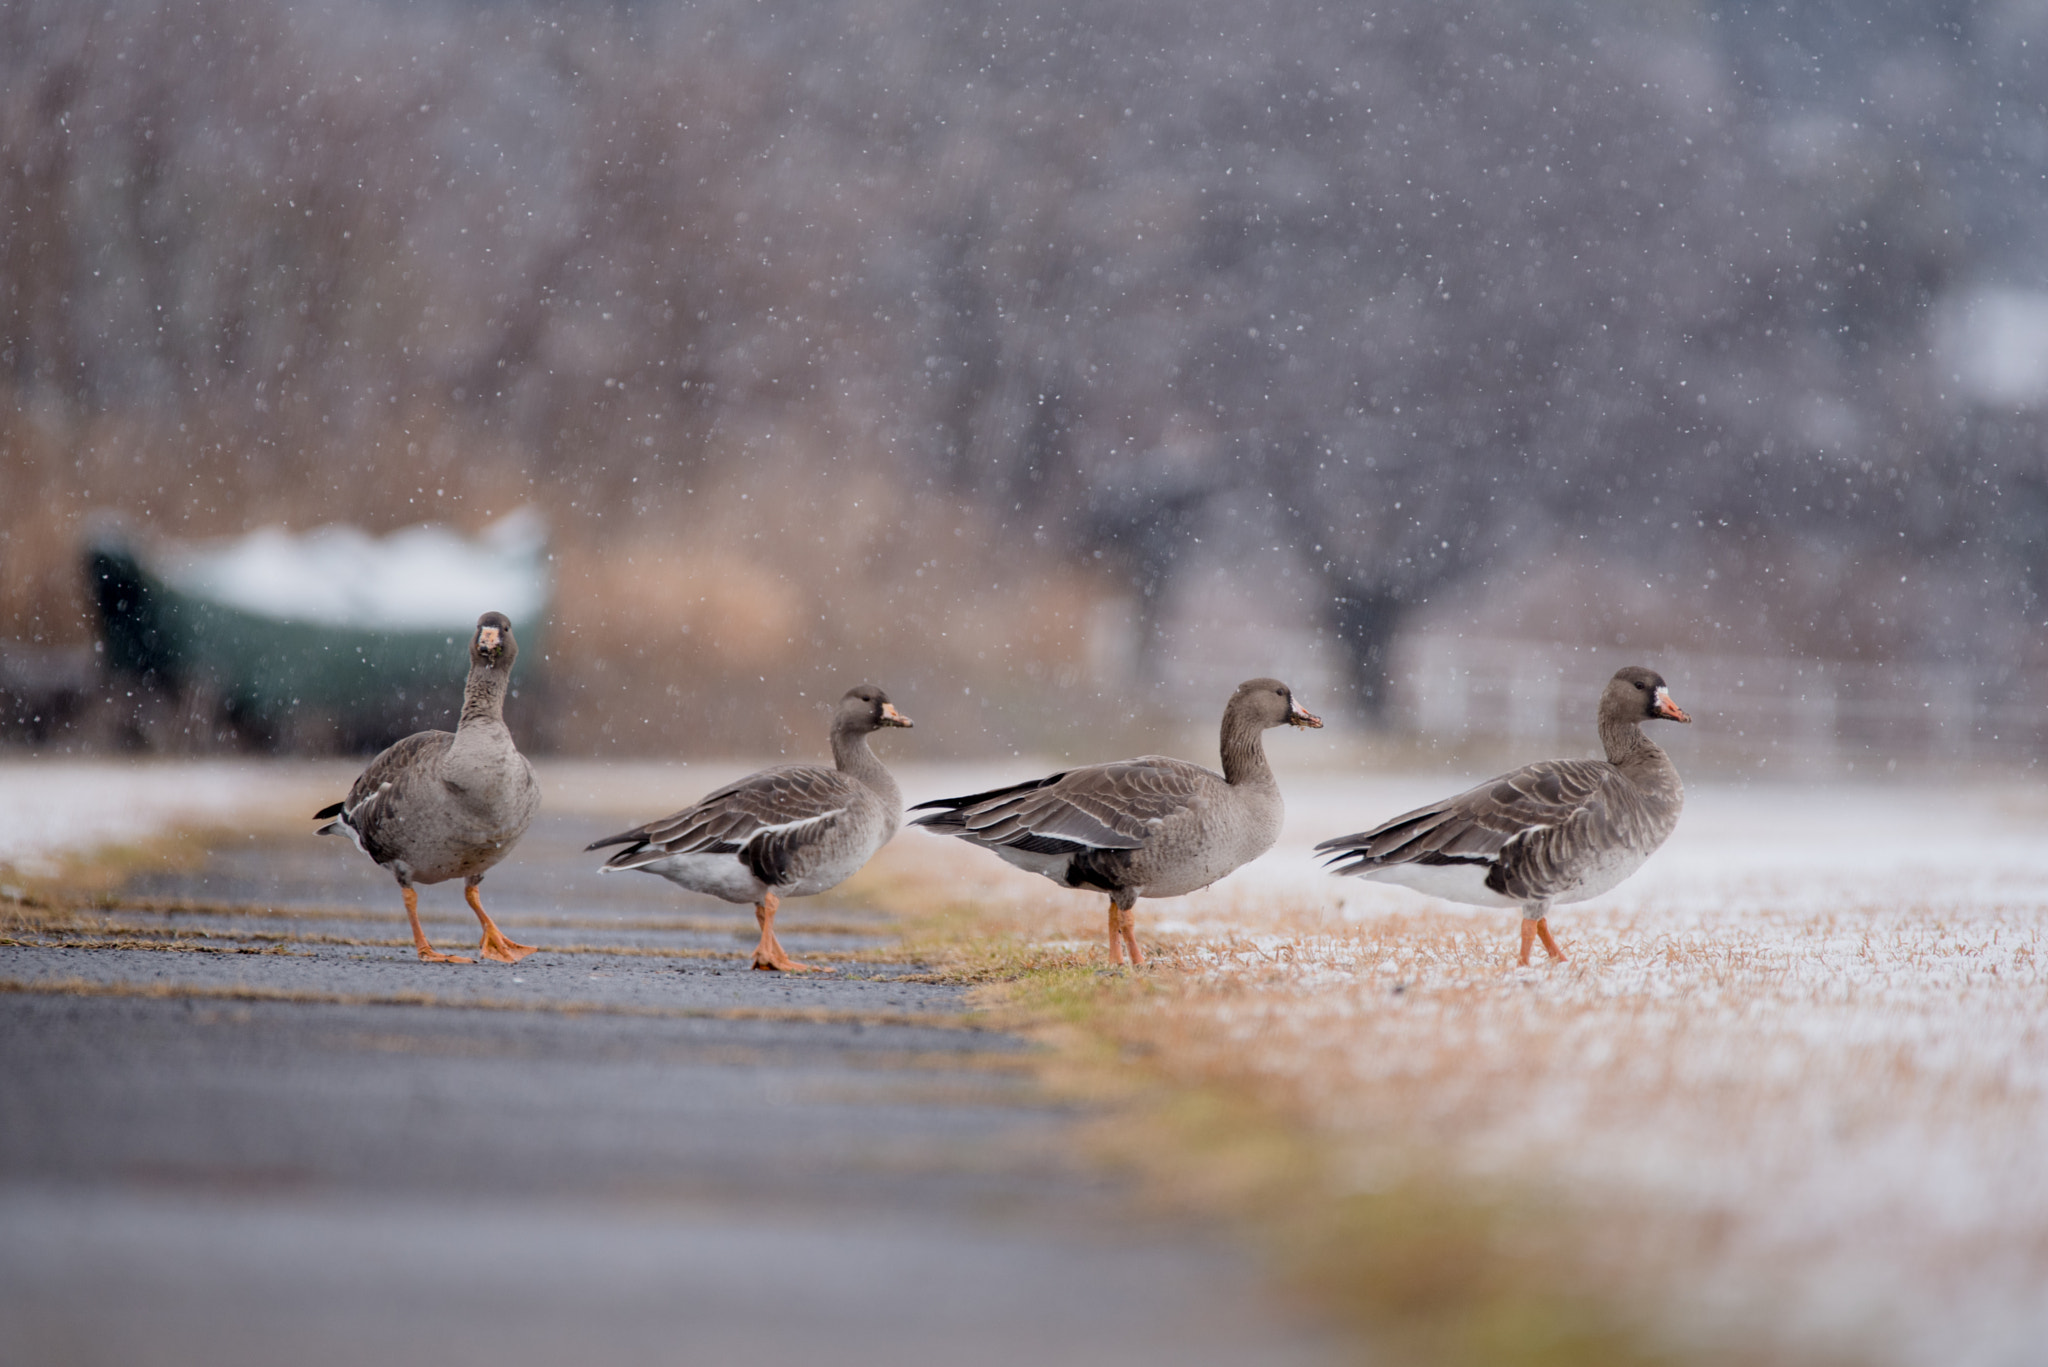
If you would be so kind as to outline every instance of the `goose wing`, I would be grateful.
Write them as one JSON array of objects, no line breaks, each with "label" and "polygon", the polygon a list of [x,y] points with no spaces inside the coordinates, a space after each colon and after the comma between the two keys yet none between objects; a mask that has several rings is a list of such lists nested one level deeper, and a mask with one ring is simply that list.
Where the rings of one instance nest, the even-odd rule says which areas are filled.
[{"label": "goose wing", "polygon": [[736,854],[770,885],[783,881],[798,853],[819,840],[841,820],[862,796],[857,781],[838,771],[810,765],[786,765],[758,772],[716,791],[690,807],[622,833],[594,841],[587,849],[625,845],[604,863],[607,869],[632,869],[687,853]]},{"label": "goose wing", "polygon": [[932,812],[913,824],[989,846],[1007,846],[1033,853],[1052,855],[1141,848],[1167,821],[1203,800],[1209,785],[1223,782],[1220,776],[1200,766],[1167,757],[1150,756],[1072,770],[986,792],[919,803],[913,810]]},{"label": "goose wing", "polygon": [[1606,816],[1627,782],[1613,765],[1597,760],[1555,760],[1528,765],[1464,792],[1403,814],[1373,829],[1320,842],[1316,851],[1331,856],[1329,867],[1336,874],[1358,874],[1400,863],[1499,865],[1510,868],[1532,851],[1553,849],[1567,832],[1572,837],[1564,843],[1578,845],[1589,834],[1612,824]]},{"label": "goose wing", "polygon": [[417,795],[416,783],[429,773],[454,740],[452,732],[426,731],[406,736],[379,753],[355,780],[346,798],[317,812],[314,819],[334,819],[317,833],[345,833],[378,863],[387,863],[401,855],[399,845],[411,796]]}]

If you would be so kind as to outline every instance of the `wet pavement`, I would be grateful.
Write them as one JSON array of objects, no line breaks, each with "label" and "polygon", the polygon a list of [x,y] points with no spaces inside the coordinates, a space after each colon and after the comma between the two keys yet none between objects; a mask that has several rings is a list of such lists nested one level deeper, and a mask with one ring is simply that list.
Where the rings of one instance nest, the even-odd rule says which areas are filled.
[{"label": "wet pavement", "polygon": [[[110,903],[66,924],[15,931],[0,960],[0,1335],[9,1363],[701,1363],[1317,1363],[1333,1353],[1267,1293],[1249,1260],[1211,1230],[1146,1216],[1076,1152],[1078,1114],[1039,1091],[1026,1042],[985,1027],[954,985],[919,980],[883,913],[812,900],[787,906],[777,927],[789,951],[839,969],[806,977],[750,973],[751,911],[684,895],[651,876],[595,874],[588,819],[544,818],[482,892],[507,933],[544,950],[518,965],[422,965],[414,957],[394,884],[344,841],[270,835],[227,840],[193,872],[137,874]],[[428,933],[444,950],[474,945],[477,929],[454,884],[422,890]]]}]

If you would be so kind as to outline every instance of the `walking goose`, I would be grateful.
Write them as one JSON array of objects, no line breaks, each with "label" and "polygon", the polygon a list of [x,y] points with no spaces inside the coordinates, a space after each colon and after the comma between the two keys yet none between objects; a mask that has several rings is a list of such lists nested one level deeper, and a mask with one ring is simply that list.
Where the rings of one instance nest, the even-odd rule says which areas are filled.
[{"label": "walking goose", "polygon": [[593,842],[587,849],[628,846],[608,858],[600,872],[636,869],[664,877],[684,888],[738,903],[753,902],[760,932],[753,968],[807,973],[816,967],[788,957],[773,930],[779,898],[812,895],[832,888],[860,869],[898,830],[903,804],[897,783],[868,747],[867,735],[880,728],[912,726],[878,688],[863,685],[846,692],[834,711],[829,735],[836,768],[797,764],[776,765],[721,788],[693,806],[661,819]]},{"label": "walking goose", "polygon": [[1480,906],[1521,906],[1523,914],[1519,960],[1525,966],[1538,936],[1553,961],[1566,959],[1546,924],[1551,905],[1586,901],[1613,888],[1641,866],[1674,830],[1683,804],[1682,784],[1670,757],[1639,729],[1643,720],[1691,721],[1672,700],[1664,678],[1647,668],[1631,666],[1618,670],[1602,692],[1597,717],[1606,760],[1560,759],[1532,763],[1452,797],[1406,813],[1371,830],[1324,841],[1316,849],[1330,854],[1333,872],[1400,884],[1449,900]]},{"label": "walking goose", "polygon": [[481,956],[511,964],[536,951],[508,939],[485,911],[477,890],[487,871],[505,857],[530,826],[541,802],[531,765],[517,749],[503,719],[503,705],[517,648],[509,620],[499,612],[481,615],[470,645],[470,666],[457,731],[424,731],[401,739],[375,757],[351,787],[348,797],[319,811],[315,819],[330,821],[316,833],[346,835],[397,878],[420,961],[471,964],[473,959],[436,952],[423,933],[417,910],[416,885],[463,878],[466,901],[482,925]]},{"label": "walking goose", "polygon": [[1300,706],[1285,683],[1267,677],[1241,683],[1224,710],[1221,728],[1222,775],[1174,757],[1150,756],[1075,769],[988,792],[922,803],[912,810],[938,809],[913,824],[978,844],[1010,863],[1068,886],[1108,892],[1111,961],[1142,965],[1145,958],[1135,938],[1133,908],[1138,897],[1174,897],[1205,887],[1271,848],[1280,831],[1285,806],[1263,748],[1263,731],[1284,724],[1314,729],[1323,723]]}]

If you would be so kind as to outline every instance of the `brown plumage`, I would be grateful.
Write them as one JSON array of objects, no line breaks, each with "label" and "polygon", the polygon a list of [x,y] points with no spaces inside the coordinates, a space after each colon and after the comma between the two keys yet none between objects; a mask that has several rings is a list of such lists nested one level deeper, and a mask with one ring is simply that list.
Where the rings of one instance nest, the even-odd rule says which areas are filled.
[{"label": "brown plumage", "polygon": [[463,878],[466,900],[482,926],[479,954],[503,962],[516,962],[535,950],[507,939],[483,909],[477,889],[486,872],[509,853],[538,812],[540,797],[530,764],[518,751],[503,720],[503,703],[517,649],[508,618],[492,611],[480,617],[470,645],[471,665],[457,732],[427,731],[405,737],[377,755],[353,784],[347,798],[318,812],[315,819],[333,819],[317,833],[347,835],[380,865],[390,870],[400,885],[420,960],[432,962],[474,962],[468,958],[440,954],[428,943],[418,918],[415,885]]},{"label": "brown plumage", "polygon": [[879,728],[912,726],[879,689],[863,685],[848,691],[835,709],[830,735],[836,768],[796,764],[772,766],[718,790],[692,806],[645,825],[591,843],[589,850],[626,845],[606,861],[602,871],[639,870],[663,876],[683,887],[731,901],[753,903],[762,932],[753,967],[766,970],[807,971],[812,967],[789,958],[774,933],[773,920],[780,898],[823,893],[860,869],[894,834],[901,820],[902,800],[895,781],[868,746],[867,735]]},{"label": "brown plumage", "polygon": [[1272,847],[1278,836],[1285,808],[1263,749],[1263,731],[1275,726],[1320,727],[1322,722],[1299,706],[1287,685],[1271,678],[1242,683],[1224,711],[1221,734],[1222,775],[1174,757],[1149,756],[1074,769],[988,792],[921,803],[914,810],[939,809],[913,824],[979,844],[1007,862],[1073,887],[1108,892],[1112,959],[1120,963],[1127,948],[1134,964],[1144,963],[1135,936],[1132,910],[1138,897],[1178,896],[1207,886]]},{"label": "brown plumage", "polygon": [[1564,959],[1546,923],[1551,905],[1588,900],[1616,886],[1642,864],[1674,830],[1683,804],[1682,784],[1669,756],[1639,729],[1645,719],[1691,720],[1671,699],[1664,679],[1649,669],[1631,666],[1618,671],[1602,692],[1597,725],[1608,758],[1601,760],[1558,759],[1527,765],[1455,796],[1396,817],[1374,829],[1322,842],[1317,851],[1330,854],[1333,872],[1409,886],[1436,896],[1477,905],[1519,905],[1524,917],[1519,961],[1528,963],[1532,941],[1539,936],[1552,959]]}]

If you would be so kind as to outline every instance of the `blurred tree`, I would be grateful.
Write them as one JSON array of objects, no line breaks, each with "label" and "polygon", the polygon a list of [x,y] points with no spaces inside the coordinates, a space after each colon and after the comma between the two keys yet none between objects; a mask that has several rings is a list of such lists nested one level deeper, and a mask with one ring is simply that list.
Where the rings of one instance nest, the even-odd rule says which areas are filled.
[{"label": "blurred tree", "polygon": [[[1345,649],[1360,710],[1384,709],[1390,645],[1415,610],[1459,582],[1572,542],[1676,576],[1794,544],[1822,557],[1935,561],[2010,626],[2038,593],[2043,442],[2028,413],[1980,412],[1931,361],[1936,307],[1992,264],[2030,261],[2048,118],[2010,93],[2038,85],[2029,14],[1892,11],[1841,41],[1850,60],[1816,87],[1796,73],[1832,30],[1805,8],[1389,0],[1366,9],[1299,0],[1157,6],[1110,0],[779,8],[726,0],[670,8],[423,4],[367,31],[329,9],[258,0],[75,5],[23,0],[0,9],[0,362],[13,404],[74,433],[73,482],[214,531],[321,496],[318,515],[395,522],[457,474],[587,515],[658,516],[781,443],[815,466],[954,501],[1017,548],[1045,546],[1126,587],[1152,664],[1179,575],[1204,554],[1227,562],[1280,532],[1319,582],[1314,605]],[[1931,609],[1913,649],[1953,650],[1988,618]]]}]

